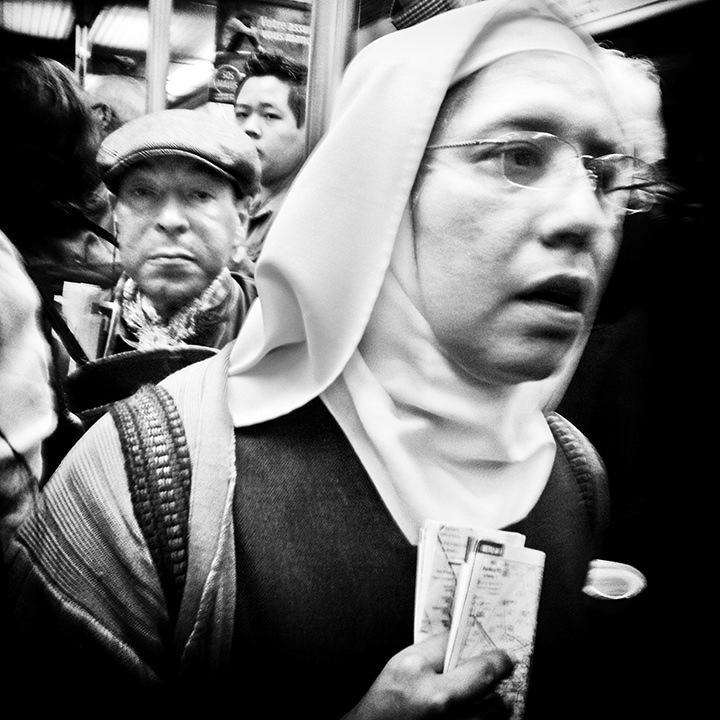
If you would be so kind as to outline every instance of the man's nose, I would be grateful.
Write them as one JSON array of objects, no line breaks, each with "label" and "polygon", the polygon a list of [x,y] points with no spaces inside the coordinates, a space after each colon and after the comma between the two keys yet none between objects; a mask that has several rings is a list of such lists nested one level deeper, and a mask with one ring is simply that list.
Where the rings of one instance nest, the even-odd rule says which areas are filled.
[{"label": "man's nose", "polygon": [[261,133],[261,126],[255,113],[252,113],[245,118],[242,123],[242,129],[250,138],[256,139],[260,137]]},{"label": "man's nose", "polygon": [[175,233],[186,228],[188,223],[185,211],[185,205],[183,201],[175,195],[169,194],[165,198],[158,209],[156,220],[156,224],[162,228],[165,232],[171,233]]}]

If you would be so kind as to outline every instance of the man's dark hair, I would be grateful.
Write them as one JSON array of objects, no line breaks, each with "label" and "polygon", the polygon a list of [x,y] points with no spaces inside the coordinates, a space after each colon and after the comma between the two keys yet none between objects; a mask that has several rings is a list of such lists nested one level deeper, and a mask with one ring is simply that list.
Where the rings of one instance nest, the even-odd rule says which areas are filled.
[{"label": "man's dark hair", "polygon": [[245,71],[248,77],[265,76],[272,76],[289,85],[288,103],[299,128],[305,123],[307,68],[304,64],[297,62],[277,53],[262,51],[251,55],[246,63]]}]

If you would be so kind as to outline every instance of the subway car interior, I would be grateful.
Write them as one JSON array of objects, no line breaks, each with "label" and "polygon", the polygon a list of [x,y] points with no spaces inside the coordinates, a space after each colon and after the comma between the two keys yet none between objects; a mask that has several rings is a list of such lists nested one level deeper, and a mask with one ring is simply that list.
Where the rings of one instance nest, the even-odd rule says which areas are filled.
[{"label": "subway car interior", "polygon": [[[53,58],[74,69],[82,84],[91,87],[106,75],[129,75],[141,81],[146,91],[145,110],[169,107],[193,107],[218,98],[219,68],[224,62],[224,48],[230,40],[227,24],[232,17],[244,17],[265,48],[275,48],[297,56],[309,65],[307,132],[309,149],[321,136],[332,105],[333,92],[348,61],[364,45],[379,36],[434,13],[479,0],[340,0],[331,3],[306,0],[149,0],[1,0],[0,5],[0,45],[6,49],[19,48]],[[711,182],[702,144],[694,140],[711,129],[710,52],[715,4],[712,0],[616,0],[600,3],[587,0],[560,0],[559,4],[585,27],[597,40],[631,54],[648,56],[655,62],[662,76],[665,118],[669,136],[667,165],[693,223],[704,219]]]},{"label": "subway car interior", "polygon": [[[667,534],[667,523],[699,517],[697,495],[682,490],[683,478],[708,477],[707,464],[692,451],[691,440],[682,441],[678,421],[686,417],[685,407],[698,393],[709,325],[702,269],[710,267],[711,197],[715,184],[707,150],[717,123],[715,107],[717,0],[558,0],[597,41],[632,55],[646,56],[656,63],[661,79],[668,137],[666,201],[657,212],[628,218],[625,239],[583,357],[558,410],[583,431],[597,447],[608,468],[615,512],[609,542],[629,562],[648,569],[662,581],[655,585],[655,597],[675,583],[662,571],[666,556],[657,549]],[[148,0],[0,0],[0,46],[7,50],[20,49],[58,60],[73,70],[83,86],[90,88],[106,76],[129,75],[142,83],[145,112],[174,107],[195,108],[209,102],[232,103],[233,75],[245,41],[291,54],[308,64],[307,152],[322,138],[344,68],[361,47],[426,16],[478,0]],[[654,619],[633,620],[627,632],[640,642],[655,642]],[[669,478],[668,469],[682,465],[682,477]],[[630,663],[631,659],[618,656],[611,662]],[[239,32],[231,20],[242,19]]]},{"label": "subway car interior", "polygon": [[[620,495],[627,494],[631,517],[650,491],[638,478],[648,477],[645,467],[669,431],[659,412],[667,398],[685,390],[697,361],[692,349],[706,328],[699,276],[708,255],[710,193],[714,185],[706,151],[715,123],[711,73],[716,2],[712,0],[563,0],[559,3],[601,43],[654,60],[661,76],[667,132],[668,201],[656,218],[629,219],[630,242],[625,242],[597,320],[594,336],[560,408],[596,442],[617,477],[630,479],[618,481]],[[57,59],[74,70],[83,85],[90,87],[107,75],[129,75],[142,82],[146,112],[167,107],[191,107],[232,98],[232,81],[227,88],[228,47],[233,43],[240,48],[243,38],[229,31],[229,20],[239,16],[262,45],[295,55],[309,65],[307,139],[308,150],[321,138],[344,66],[366,43],[429,15],[476,0],[342,0],[335,2],[300,0],[149,0],[1,0],[0,5],[0,44],[7,49],[20,48]],[[608,360],[624,331],[629,333],[623,352]],[[602,392],[600,381],[610,373],[612,392]]]},{"label": "subway car interior", "polygon": [[[706,151],[716,123],[712,74],[717,3],[712,0],[561,0],[563,5],[598,41],[631,54],[647,56],[655,62],[661,76],[667,132],[668,203],[656,217],[633,220],[598,317],[591,341],[559,409],[591,438],[606,459],[624,519],[616,526],[617,543],[630,543],[639,555],[653,553],[650,543],[657,533],[642,523],[657,523],[661,505],[674,503],[672,490],[652,483],[655,472],[662,474],[668,458],[658,458],[657,447],[673,447],[672,430],[666,420],[668,399],[688,392],[697,362],[693,349],[706,328],[699,275],[709,259],[710,192],[714,184]],[[364,45],[427,15],[478,0],[336,0],[268,0],[1,0],[0,5],[0,44],[5,49],[21,49],[59,60],[73,70],[87,88],[106,75],[129,75],[143,83],[146,111],[172,107],[196,107],[209,101],[227,101],[227,79],[222,75],[232,43],[240,47],[243,39],[229,30],[229,20],[239,16],[263,46],[288,52],[308,63],[308,149],[321,139],[344,66]]]},{"label": "subway car interior", "polygon": [[[166,107],[194,107],[206,101],[227,35],[227,20],[242,13],[265,46],[300,55],[310,64],[309,101],[315,108],[311,139],[319,137],[335,84],[348,60],[363,46],[378,36],[448,8],[483,0],[338,0],[332,3],[307,0],[148,0],[1,0],[0,5],[0,41],[5,48],[19,47],[59,60],[76,71],[83,84],[93,84],[96,75],[117,74],[136,76],[148,85],[147,109]],[[615,0],[603,3],[586,0],[560,0],[559,4],[582,23],[595,38],[632,53],[646,55],[658,63],[664,82],[665,100],[671,134],[684,136],[683,117],[709,122],[709,95],[703,91],[709,73],[708,62],[714,3],[710,0]],[[697,162],[696,152],[671,142],[670,151],[684,186],[704,185],[704,179],[686,166]]]},{"label": "subway car interior", "polygon": [[[630,241],[624,243],[586,354],[560,408],[595,441],[619,481],[619,496],[625,495],[632,518],[651,490],[636,478],[649,477],[642,470],[670,432],[659,411],[666,399],[688,389],[697,359],[692,351],[706,327],[699,275],[709,256],[710,195],[714,184],[706,151],[715,123],[712,66],[717,3],[712,0],[561,0],[560,4],[597,40],[628,53],[653,59],[661,76],[667,134],[668,201],[655,218],[628,219]],[[82,85],[89,87],[108,75],[129,75],[143,84],[145,111],[174,107],[196,107],[210,101],[226,102],[233,91],[222,71],[233,62],[231,44],[240,47],[243,40],[228,24],[234,18],[243,18],[246,30],[268,48],[286,52],[308,63],[308,150],[322,137],[338,82],[348,62],[366,43],[434,13],[479,0],[315,0],[149,0],[1,0],[0,5],[0,44],[4,50],[22,49],[61,61],[75,72]],[[630,333],[621,356],[608,357],[624,332]],[[615,384],[609,394],[601,389],[603,379]]]},{"label": "subway car interior", "polygon": [[[636,535],[634,522],[651,493],[646,465],[658,463],[654,449],[669,438],[668,426],[659,419],[667,398],[686,390],[697,360],[692,350],[706,327],[698,272],[707,264],[712,180],[706,148],[715,124],[711,71],[716,2],[712,0],[561,0],[560,4],[600,42],[629,53],[653,59],[661,76],[667,134],[668,201],[657,217],[628,220],[630,241],[624,243],[587,350],[560,409],[589,435],[607,459],[622,502],[627,502],[631,534]],[[231,43],[241,47],[243,39],[229,29],[229,20],[240,17],[263,46],[292,54],[309,65],[307,138],[309,150],[321,138],[344,67],[363,46],[382,35],[449,8],[481,0],[339,0],[332,2],[301,0],[119,0],[1,0],[0,5],[0,44],[5,50],[21,49],[58,60],[74,70],[82,85],[90,87],[107,75],[129,75],[143,84],[145,112],[168,107],[196,107],[210,101],[228,101],[227,78],[223,76]],[[626,342],[619,356],[613,350],[623,338]]]}]

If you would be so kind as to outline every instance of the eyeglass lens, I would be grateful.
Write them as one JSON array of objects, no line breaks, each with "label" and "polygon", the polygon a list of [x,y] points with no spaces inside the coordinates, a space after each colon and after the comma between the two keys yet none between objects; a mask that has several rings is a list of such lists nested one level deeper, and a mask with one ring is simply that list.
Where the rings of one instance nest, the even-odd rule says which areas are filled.
[{"label": "eyeglass lens", "polygon": [[650,178],[643,170],[644,164],[632,157],[619,154],[612,154],[600,157],[579,156],[573,146],[558,137],[548,134],[526,139],[513,139],[503,143],[502,152],[503,172],[507,180],[514,184],[531,188],[551,184],[559,179],[571,176],[574,168],[577,173],[579,169],[578,159],[598,193],[609,198],[614,203],[628,208],[631,203],[630,189],[634,184],[645,181],[650,183]]}]

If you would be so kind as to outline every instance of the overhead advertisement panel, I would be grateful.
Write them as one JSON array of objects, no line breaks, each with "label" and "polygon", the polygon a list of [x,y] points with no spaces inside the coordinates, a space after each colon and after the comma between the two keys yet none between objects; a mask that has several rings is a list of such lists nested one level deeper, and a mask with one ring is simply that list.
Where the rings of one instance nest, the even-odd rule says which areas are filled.
[{"label": "overhead advertisement panel", "polygon": [[245,75],[245,62],[253,52],[264,51],[282,54],[292,60],[308,65],[310,36],[311,3],[298,0],[274,0],[267,2],[236,0],[218,0],[216,21],[216,48],[214,77],[210,89],[209,98],[211,102],[234,103],[238,87]]}]

